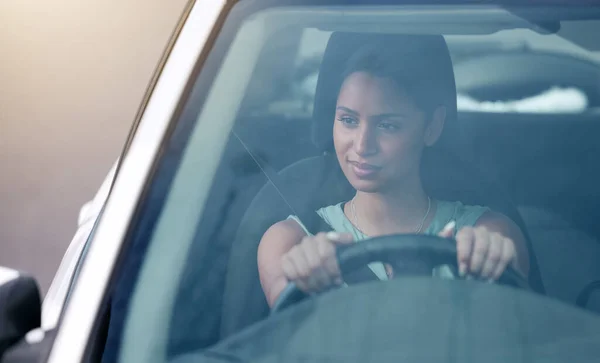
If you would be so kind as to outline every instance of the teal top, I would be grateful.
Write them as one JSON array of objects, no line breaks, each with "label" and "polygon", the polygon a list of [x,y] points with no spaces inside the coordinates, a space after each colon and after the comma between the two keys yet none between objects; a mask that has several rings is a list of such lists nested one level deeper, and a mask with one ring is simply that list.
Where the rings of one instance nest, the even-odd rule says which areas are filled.
[{"label": "teal top", "polygon": [[[423,234],[436,235],[452,220],[456,222],[455,232],[466,226],[474,226],[479,218],[490,209],[480,206],[467,206],[459,202],[437,201],[437,207],[433,218],[430,224],[423,232]],[[343,210],[343,203],[324,207],[317,210],[317,214],[331,227],[333,231],[352,234],[356,243],[369,238],[354,226],[352,222],[347,218]],[[368,266],[380,280],[387,280],[387,275],[383,263],[372,263]],[[444,265],[436,268],[432,271],[432,275],[445,278],[452,278],[455,276],[449,266]],[[307,235],[311,235],[297,216],[292,215],[287,219],[293,219],[301,226]]]}]

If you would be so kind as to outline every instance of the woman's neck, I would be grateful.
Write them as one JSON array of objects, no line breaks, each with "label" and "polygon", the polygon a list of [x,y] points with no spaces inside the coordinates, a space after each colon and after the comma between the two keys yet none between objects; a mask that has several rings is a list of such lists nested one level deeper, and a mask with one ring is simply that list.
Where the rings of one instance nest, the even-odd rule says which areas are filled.
[{"label": "woman's neck", "polygon": [[355,206],[350,205],[351,209],[351,213],[347,213],[351,218],[352,222],[367,235],[377,235],[399,233],[415,233],[421,226],[423,230],[429,223],[435,207],[421,186],[420,181],[411,188],[404,188],[384,193],[367,193],[358,191],[355,196],[352,202]]}]

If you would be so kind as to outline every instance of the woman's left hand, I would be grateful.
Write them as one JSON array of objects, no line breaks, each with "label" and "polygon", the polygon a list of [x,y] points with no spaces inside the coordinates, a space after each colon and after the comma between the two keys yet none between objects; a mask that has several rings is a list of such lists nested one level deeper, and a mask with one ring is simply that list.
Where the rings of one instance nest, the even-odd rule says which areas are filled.
[{"label": "woman's left hand", "polygon": [[[460,277],[469,274],[483,279],[492,280],[497,280],[501,275],[509,264],[514,266],[516,258],[516,249],[515,244],[512,239],[508,238],[497,232],[491,231],[485,226],[478,226],[474,227],[463,227],[457,232],[455,237],[457,245],[457,260]],[[439,235],[443,237],[452,237],[454,228],[453,224],[450,228],[445,228]]]}]

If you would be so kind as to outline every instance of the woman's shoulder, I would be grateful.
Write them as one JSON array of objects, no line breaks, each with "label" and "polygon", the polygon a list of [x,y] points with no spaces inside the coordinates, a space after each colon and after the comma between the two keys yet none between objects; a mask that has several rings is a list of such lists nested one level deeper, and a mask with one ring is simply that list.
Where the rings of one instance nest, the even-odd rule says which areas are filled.
[{"label": "woman's shoulder", "polygon": [[293,218],[287,218],[289,219],[282,220],[274,224],[264,233],[261,241],[278,240],[288,240],[295,241],[300,239],[305,236],[305,232],[301,223],[297,223]]},{"label": "woman's shoulder", "polygon": [[289,250],[305,236],[304,232],[298,224],[292,220],[286,219],[273,224],[263,235],[259,244],[258,251],[258,257],[259,261],[268,261],[275,255],[281,254]]},{"label": "woman's shoulder", "polygon": [[[319,208],[318,210],[314,211],[329,224],[331,224],[330,222],[335,220],[343,216],[344,214],[342,207],[343,203],[339,203]],[[300,219],[297,215],[291,215],[287,217],[286,221],[295,221],[303,229],[309,234],[304,225]]]},{"label": "woman's shoulder", "polygon": [[[343,206],[344,202],[334,204],[320,208],[314,212],[328,225],[332,228],[330,229],[340,232],[352,232],[352,228],[351,224],[347,219],[344,213]],[[294,221],[307,235],[311,234],[298,216],[294,215],[288,216],[287,221]]]},{"label": "woman's shoulder", "polygon": [[438,201],[438,210],[437,214],[438,218],[442,220],[442,224],[447,223],[453,220],[457,223],[457,229],[466,226],[474,226],[482,215],[491,210],[487,207],[479,205],[469,205],[459,201]]},{"label": "woman's shoulder", "polygon": [[345,214],[344,216],[343,205],[345,203],[341,202],[343,203],[339,203],[323,207],[317,210],[316,213],[322,218],[327,221],[338,218],[344,218]]}]

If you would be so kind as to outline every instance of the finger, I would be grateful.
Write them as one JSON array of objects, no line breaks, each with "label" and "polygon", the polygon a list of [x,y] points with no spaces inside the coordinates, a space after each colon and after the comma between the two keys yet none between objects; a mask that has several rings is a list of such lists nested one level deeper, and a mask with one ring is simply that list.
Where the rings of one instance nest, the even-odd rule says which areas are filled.
[{"label": "finger", "polygon": [[475,228],[474,231],[475,239],[472,253],[470,261],[468,268],[471,273],[479,275],[482,268],[488,252],[490,244],[489,237],[489,233],[482,228]]},{"label": "finger", "polygon": [[281,264],[281,266],[285,276],[288,280],[289,281],[294,281],[298,278],[298,274],[293,263],[291,262],[289,257],[288,254],[287,254],[282,257]]},{"label": "finger", "polygon": [[505,270],[508,265],[514,260],[516,254],[514,244],[511,239],[505,238],[504,237],[502,245],[503,244],[501,257],[492,275],[493,279],[495,280],[499,279],[502,274]]},{"label": "finger", "polygon": [[318,248],[318,244],[323,242],[323,238],[316,237],[312,239],[308,239],[304,242],[301,250],[308,265],[308,270],[307,283],[310,289],[314,291],[319,291],[331,284],[331,279],[322,266],[323,264]]},{"label": "finger", "polygon": [[384,265],[388,279],[393,279],[394,277],[394,272],[393,268],[390,264],[386,264]]},{"label": "finger", "polygon": [[504,242],[503,237],[496,233],[492,233],[489,237],[489,246],[486,257],[481,270],[480,275],[484,279],[493,278],[493,274],[495,271],[499,263],[502,256],[503,246]]},{"label": "finger", "polygon": [[324,270],[333,282],[339,285],[342,283],[341,275],[337,261],[335,253],[335,247],[327,238],[322,240],[318,240],[317,245],[318,252],[321,259],[321,265]]},{"label": "finger", "polygon": [[459,268],[459,274],[461,277],[466,275],[468,268],[469,263],[472,253],[474,241],[475,240],[474,229],[471,227],[465,227],[460,230],[456,233],[457,253],[457,261]]},{"label": "finger", "polygon": [[299,273],[296,269],[295,265],[292,260],[292,258],[288,252],[282,259],[282,269],[288,281],[296,283],[296,286],[302,291],[307,292],[309,291],[308,287],[300,277]]},{"label": "finger", "polygon": [[298,279],[294,281],[294,282],[298,288],[300,290],[304,292],[309,294],[313,292],[308,285],[305,280],[306,279]]},{"label": "finger", "polygon": [[452,220],[444,226],[444,227],[438,234],[439,237],[448,238],[450,238],[454,236],[454,232],[456,224],[455,221]]},{"label": "finger", "polygon": [[318,292],[324,290],[333,284],[332,280],[326,272],[322,268],[314,269],[306,279],[306,283],[308,287],[311,292]]},{"label": "finger", "polygon": [[297,278],[300,279],[306,279],[309,275],[310,268],[302,250],[304,241],[302,243],[293,247],[288,254],[289,260],[291,264],[293,264],[294,268],[298,275]]},{"label": "finger", "polygon": [[336,244],[348,244],[353,242],[354,240],[352,234],[348,233],[342,233],[334,232],[332,231],[325,234],[325,237],[330,241]]}]

